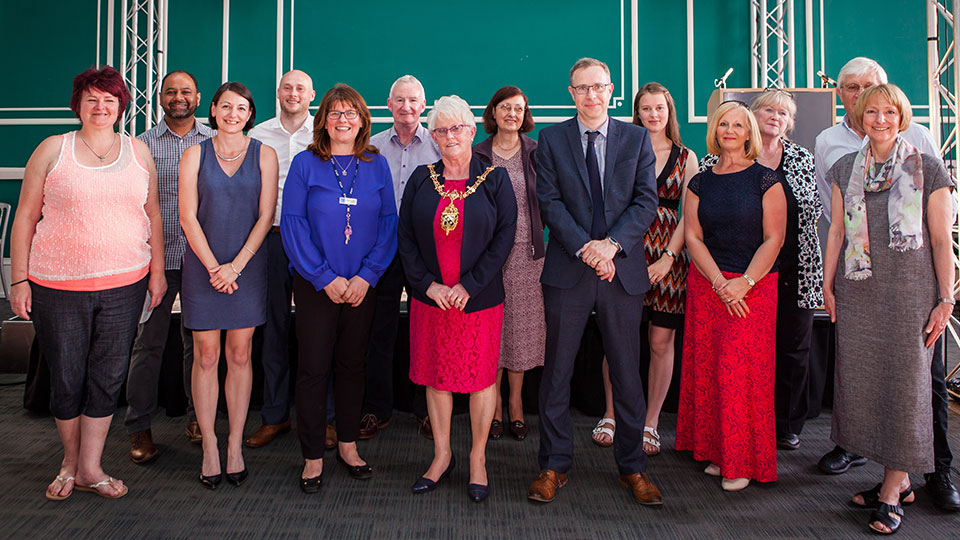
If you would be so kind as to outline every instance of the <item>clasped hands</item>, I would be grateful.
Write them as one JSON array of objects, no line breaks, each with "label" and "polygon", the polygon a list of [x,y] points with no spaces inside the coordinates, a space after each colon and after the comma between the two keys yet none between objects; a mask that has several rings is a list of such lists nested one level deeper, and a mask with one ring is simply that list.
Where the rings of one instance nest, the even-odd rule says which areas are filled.
[{"label": "clasped hands", "polygon": [[329,284],[323,289],[333,303],[337,304],[346,303],[353,307],[358,307],[364,299],[369,288],[369,283],[360,276],[356,275],[349,279],[338,276]]},{"label": "clasped hands", "polygon": [[455,308],[463,311],[470,297],[465,288],[459,283],[452,287],[449,287],[440,283],[434,282],[427,288],[426,295],[435,302],[440,309],[445,311],[449,308]]},{"label": "clasped hands", "polygon": [[729,314],[740,318],[744,318],[751,312],[746,302],[745,296],[751,287],[745,279],[738,277],[728,280],[721,275],[717,281],[714,290],[720,299],[724,304]]},{"label": "clasped hands", "polygon": [[613,259],[618,250],[617,246],[606,239],[588,241],[580,249],[580,260],[594,269],[601,280],[606,280],[611,283],[616,273],[615,265]]},{"label": "clasped hands", "polygon": [[232,294],[239,288],[235,280],[239,277],[239,273],[233,270],[231,263],[217,265],[212,268],[208,268],[208,272],[210,276],[209,281],[213,288],[219,292],[228,294]]}]

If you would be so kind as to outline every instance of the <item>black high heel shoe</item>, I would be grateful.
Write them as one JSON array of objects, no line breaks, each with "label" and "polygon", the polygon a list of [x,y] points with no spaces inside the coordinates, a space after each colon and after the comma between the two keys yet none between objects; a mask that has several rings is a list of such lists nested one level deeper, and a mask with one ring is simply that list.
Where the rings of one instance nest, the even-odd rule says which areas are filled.
[{"label": "black high heel shoe", "polygon": [[200,483],[205,487],[211,490],[215,490],[221,482],[224,473],[219,473],[215,475],[208,476],[204,476],[201,471],[199,478]]},{"label": "black high heel shoe", "polygon": [[478,503],[486,499],[490,493],[489,485],[470,483],[467,488],[468,495],[471,500]]},{"label": "black high heel shoe", "polygon": [[413,493],[418,494],[425,493],[434,490],[439,482],[446,478],[454,468],[456,463],[455,456],[451,456],[450,462],[447,468],[436,481],[434,481],[422,476],[413,484],[412,489]]},{"label": "black high heel shoe", "polygon": [[245,467],[242,471],[235,473],[226,473],[226,480],[233,485],[239,487],[247,478],[249,474],[248,469]]}]

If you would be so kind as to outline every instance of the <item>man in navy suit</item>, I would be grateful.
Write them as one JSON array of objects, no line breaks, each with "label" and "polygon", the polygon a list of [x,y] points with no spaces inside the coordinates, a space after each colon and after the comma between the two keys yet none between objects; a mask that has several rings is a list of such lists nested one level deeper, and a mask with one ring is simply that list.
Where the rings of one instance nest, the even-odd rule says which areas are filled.
[{"label": "man in navy suit", "polygon": [[529,499],[549,503],[566,481],[573,457],[573,434],[569,410],[571,376],[583,331],[591,312],[595,311],[610,369],[618,431],[613,445],[621,482],[630,488],[635,499],[643,505],[662,505],[662,496],[646,473],[646,456],[641,445],[646,406],[639,371],[640,327],[644,294],[650,288],[642,240],[655,215],[658,202],[655,175],[655,158],[647,129],[609,118],[607,108],[613,89],[608,66],[597,59],[582,58],[570,70],[569,91],[576,104],[577,117],[542,130],[539,136],[537,194],[543,220],[550,232],[542,278],[547,331],[544,369],[539,394],[540,424],[539,477],[530,485]]}]

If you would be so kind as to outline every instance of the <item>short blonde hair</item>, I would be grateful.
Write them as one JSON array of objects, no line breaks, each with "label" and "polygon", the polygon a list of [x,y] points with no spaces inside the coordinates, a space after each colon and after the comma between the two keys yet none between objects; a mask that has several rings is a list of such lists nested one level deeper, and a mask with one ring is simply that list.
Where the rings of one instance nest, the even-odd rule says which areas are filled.
[{"label": "short blonde hair", "polygon": [[866,89],[859,96],[854,107],[853,113],[853,122],[862,130],[863,128],[862,123],[863,115],[869,101],[877,99],[884,99],[897,108],[900,116],[899,131],[902,132],[908,129],[912,119],[912,109],[909,101],[906,95],[898,86],[889,83],[875,86]]},{"label": "short blonde hair", "polygon": [[743,102],[735,101],[728,101],[721,104],[714,113],[708,124],[706,139],[708,153],[719,155],[721,150],[716,138],[716,134],[721,118],[729,112],[741,107],[746,116],[749,132],[749,137],[745,144],[745,157],[750,160],[754,160],[759,157],[761,144],[759,142],[755,144],[752,142],[761,140],[761,136],[757,122],[752,112]]},{"label": "short blonde hair", "polygon": [[771,89],[758,94],[751,103],[750,108],[752,112],[756,112],[763,108],[772,106],[781,107],[787,110],[789,114],[789,118],[786,132],[791,132],[794,126],[797,109],[796,104],[791,94],[783,90],[777,89]]},{"label": "short blonde hair", "polygon": [[428,128],[431,132],[434,128],[437,120],[440,116],[457,120],[470,127],[476,127],[475,119],[468,103],[457,95],[451,95],[449,96],[444,96],[435,101],[433,108],[429,112],[427,118]]}]

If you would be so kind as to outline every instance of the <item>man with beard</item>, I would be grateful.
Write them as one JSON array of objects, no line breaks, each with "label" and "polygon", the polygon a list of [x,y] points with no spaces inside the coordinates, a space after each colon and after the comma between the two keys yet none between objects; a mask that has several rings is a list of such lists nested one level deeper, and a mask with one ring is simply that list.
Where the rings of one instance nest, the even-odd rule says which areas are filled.
[{"label": "man with beard", "polygon": [[290,70],[281,78],[277,93],[281,114],[256,126],[247,134],[276,149],[279,165],[279,189],[273,227],[262,244],[267,251],[267,320],[264,328],[262,358],[264,377],[264,394],[261,412],[262,424],[245,442],[247,447],[256,448],[269,444],[277,435],[290,431],[289,415],[290,403],[289,387],[290,367],[288,347],[292,290],[292,279],[289,269],[289,261],[282,246],[280,230],[281,207],[284,183],[293,157],[305,149],[313,140],[313,123],[310,119],[309,106],[315,95],[311,77],[301,70]]},{"label": "man with beard", "polygon": [[[194,114],[200,100],[196,78],[186,71],[178,70],[169,73],[162,79],[159,100],[165,115],[158,125],[138,137],[147,144],[156,162],[159,182],[159,196],[164,238],[166,293],[147,321],[140,325],[132,351],[127,382],[127,408],[125,423],[130,439],[130,456],[133,463],[141,464],[151,461],[158,454],[151,435],[151,416],[157,405],[159,375],[170,322],[173,303],[180,290],[182,261],[187,242],[180,227],[178,203],[179,165],[184,150],[213,136],[215,132],[195,119]],[[183,382],[187,400],[187,421],[185,433],[192,442],[198,443],[202,440],[193,409],[191,390],[191,375],[193,360],[192,334],[180,324],[183,344]]]}]

